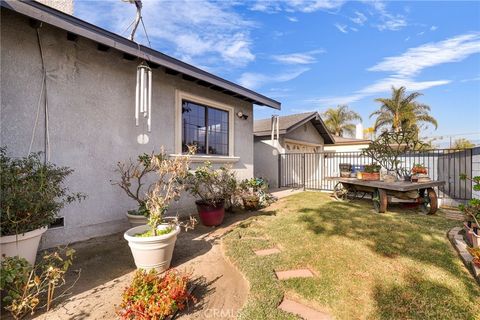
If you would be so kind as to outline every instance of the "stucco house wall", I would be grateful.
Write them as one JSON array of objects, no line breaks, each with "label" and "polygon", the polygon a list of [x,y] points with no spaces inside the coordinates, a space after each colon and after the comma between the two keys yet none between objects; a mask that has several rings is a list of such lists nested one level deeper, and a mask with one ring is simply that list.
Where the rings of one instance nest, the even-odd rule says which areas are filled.
[{"label": "stucco house wall", "polygon": [[284,135],[286,139],[292,139],[311,143],[324,145],[324,141],[323,137],[319,134],[317,129],[309,122]]},{"label": "stucco house wall", "polygon": [[[176,97],[180,91],[227,105],[248,115],[252,115],[253,104],[223,94],[167,74],[161,69],[153,69],[152,132],[148,134],[150,141],[145,145],[137,144],[137,135],[144,133],[145,127],[135,127],[134,116],[134,97],[136,68],[140,61],[129,61],[122,58],[122,54],[114,50],[103,52],[97,50],[97,44],[85,38],[79,38],[76,42],[67,40],[65,31],[45,24],[39,29],[47,73],[48,106],[50,149],[50,161],[63,166],[69,166],[75,170],[67,182],[71,190],[85,193],[89,195],[85,201],[67,206],[60,214],[65,217],[65,226],[57,229],[50,229],[43,238],[42,248],[122,231],[127,228],[126,211],[135,208],[135,203],[118,188],[111,185],[110,180],[116,178],[114,171],[116,163],[153,150],[159,151],[162,145],[168,153],[175,153],[175,115]],[[2,146],[7,146],[10,156],[27,156],[35,121],[42,80],[42,67],[35,29],[30,26],[27,18],[2,9],[1,16],[1,120],[0,137]],[[232,164],[240,179],[253,176],[253,115],[244,120],[234,116],[234,155],[239,159]],[[43,106],[39,118],[35,133],[32,151],[44,151],[44,135]],[[175,215],[179,209],[182,214],[194,213],[193,199],[187,197],[169,212]]]},{"label": "stucco house wall", "polygon": [[324,147],[325,152],[359,152],[363,150],[364,149],[368,148],[369,144],[359,144],[345,145],[335,144],[333,145],[329,145]]},{"label": "stucco house wall", "polygon": [[280,143],[276,140],[273,141],[269,139],[268,140],[263,137],[255,137],[254,142],[254,177],[261,177],[267,180],[269,184],[270,188],[278,188],[278,172],[279,168],[278,159],[279,154],[283,153],[283,149],[281,146],[281,142],[283,139],[280,140]]}]

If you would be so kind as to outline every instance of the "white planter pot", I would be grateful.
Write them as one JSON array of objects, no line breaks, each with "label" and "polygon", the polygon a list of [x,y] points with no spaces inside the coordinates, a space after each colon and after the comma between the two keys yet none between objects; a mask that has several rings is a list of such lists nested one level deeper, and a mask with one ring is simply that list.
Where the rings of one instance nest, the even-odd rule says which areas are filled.
[{"label": "white planter pot", "polygon": [[1,254],[9,257],[18,256],[26,259],[29,263],[33,265],[35,264],[36,256],[38,250],[39,244],[42,234],[47,231],[47,227],[43,227],[23,234],[16,235],[4,236],[0,237],[0,242]]},{"label": "white planter pot", "polygon": [[[177,236],[180,231],[180,227],[177,226],[172,232],[164,235],[149,237],[135,237],[135,235],[147,231],[150,227],[146,225],[142,225],[129,229],[124,233],[124,237],[128,242],[132,252],[137,268],[140,268],[148,270],[154,268],[160,272],[167,270],[170,266],[174,248]],[[169,225],[161,225],[159,229],[167,228]]]},{"label": "white planter pot", "polygon": [[134,227],[144,225],[146,225],[148,221],[148,218],[143,215],[132,215],[128,213],[126,213],[128,220],[131,226]]}]

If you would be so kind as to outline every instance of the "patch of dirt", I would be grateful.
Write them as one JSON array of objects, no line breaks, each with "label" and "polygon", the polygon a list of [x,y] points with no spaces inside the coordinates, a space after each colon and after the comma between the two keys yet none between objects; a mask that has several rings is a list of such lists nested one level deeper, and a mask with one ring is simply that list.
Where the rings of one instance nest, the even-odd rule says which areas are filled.
[{"label": "patch of dirt", "polygon": [[[175,319],[235,319],[237,313],[246,300],[249,289],[248,283],[239,271],[224,257],[221,242],[222,237],[243,220],[258,213],[245,213],[231,214],[227,213],[222,227],[214,228],[199,226],[187,232],[182,231],[179,235],[176,243],[171,267],[191,272],[196,285],[193,293],[199,301],[193,306],[179,314]],[[55,303],[55,308],[45,313],[37,312],[34,316],[38,319],[71,319],[75,320],[88,319],[116,319],[116,311],[121,301],[122,292],[132,279],[135,267],[128,244],[123,238],[123,234],[116,234],[110,236],[93,239],[71,245],[76,251],[76,259],[67,276],[67,280],[70,285],[78,278],[77,282],[68,295]],[[79,278],[74,269],[81,269]]]}]

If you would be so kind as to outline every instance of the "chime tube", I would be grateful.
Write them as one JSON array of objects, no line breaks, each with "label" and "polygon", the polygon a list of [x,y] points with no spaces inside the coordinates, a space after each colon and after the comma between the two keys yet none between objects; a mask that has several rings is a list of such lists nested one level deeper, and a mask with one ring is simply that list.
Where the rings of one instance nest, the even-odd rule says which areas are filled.
[{"label": "chime tube", "polygon": [[145,94],[144,89],[145,83],[145,71],[143,67],[140,67],[140,113],[146,112],[144,111],[145,99]]},{"label": "chime tube", "polygon": [[140,71],[137,67],[136,81],[135,98],[135,122],[136,126],[139,126],[139,92],[140,88],[139,83],[140,79]]},{"label": "chime tube", "polygon": [[150,132],[151,132],[151,107],[152,89],[152,73],[151,69],[148,69],[148,104],[147,102],[148,108],[148,112],[147,127],[147,131]]}]

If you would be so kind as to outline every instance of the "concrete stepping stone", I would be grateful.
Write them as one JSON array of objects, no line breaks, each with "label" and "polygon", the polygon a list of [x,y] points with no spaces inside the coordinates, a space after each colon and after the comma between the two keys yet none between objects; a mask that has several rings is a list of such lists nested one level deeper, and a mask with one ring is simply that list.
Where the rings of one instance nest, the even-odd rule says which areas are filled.
[{"label": "concrete stepping stone", "polygon": [[309,307],[294,301],[290,300],[284,298],[282,303],[277,307],[282,310],[290,313],[295,314],[306,320],[327,320],[334,319],[329,314],[319,311],[313,309]]},{"label": "concrete stepping stone", "polygon": [[284,280],[294,278],[305,278],[314,277],[314,274],[308,269],[294,269],[296,270],[276,271],[275,272],[276,275],[279,280]]},{"label": "concrete stepping stone", "polygon": [[258,256],[265,256],[279,253],[281,252],[279,248],[273,247],[275,248],[271,248],[259,250],[254,251],[254,253]]}]

